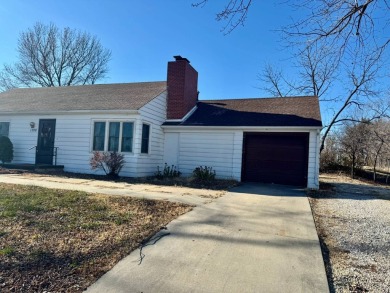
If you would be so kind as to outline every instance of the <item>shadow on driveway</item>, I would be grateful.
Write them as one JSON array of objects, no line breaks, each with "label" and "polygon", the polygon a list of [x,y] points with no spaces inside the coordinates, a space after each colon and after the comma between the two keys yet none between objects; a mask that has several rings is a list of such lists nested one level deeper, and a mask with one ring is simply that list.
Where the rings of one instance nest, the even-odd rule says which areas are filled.
[{"label": "shadow on driveway", "polygon": [[226,195],[207,205],[199,206],[167,225],[168,230],[159,233],[171,233],[154,244],[145,247],[142,251],[145,257],[139,266],[140,251],[135,251],[89,288],[87,292],[287,292],[329,292],[321,251],[308,200],[303,190],[297,190],[284,186],[252,184],[245,184],[233,189]]}]

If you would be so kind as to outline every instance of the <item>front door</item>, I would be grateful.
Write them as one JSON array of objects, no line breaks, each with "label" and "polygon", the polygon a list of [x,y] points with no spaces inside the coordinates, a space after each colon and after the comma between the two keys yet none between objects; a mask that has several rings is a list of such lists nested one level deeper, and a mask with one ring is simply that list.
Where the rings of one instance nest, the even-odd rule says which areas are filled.
[{"label": "front door", "polygon": [[54,145],[56,119],[40,119],[39,122],[38,139],[37,143],[36,156],[36,164],[44,164],[53,165]]}]

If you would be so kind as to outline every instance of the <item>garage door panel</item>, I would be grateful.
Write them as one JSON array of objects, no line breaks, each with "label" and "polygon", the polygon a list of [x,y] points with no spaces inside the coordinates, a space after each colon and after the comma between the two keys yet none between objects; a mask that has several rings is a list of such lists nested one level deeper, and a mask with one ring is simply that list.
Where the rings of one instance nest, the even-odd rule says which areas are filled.
[{"label": "garage door panel", "polygon": [[246,133],[244,140],[243,168],[242,172],[244,181],[250,181],[305,186],[307,181],[308,142],[308,133]]},{"label": "garage door panel", "polygon": [[277,172],[288,172],[292,173],[294,171],[300,171],[302,167],[300,165],[300,161],[284,161],[271,160],[267,161],[257,161],[249,162],[247,165],[248,172],[270,172],[268,173]]}]

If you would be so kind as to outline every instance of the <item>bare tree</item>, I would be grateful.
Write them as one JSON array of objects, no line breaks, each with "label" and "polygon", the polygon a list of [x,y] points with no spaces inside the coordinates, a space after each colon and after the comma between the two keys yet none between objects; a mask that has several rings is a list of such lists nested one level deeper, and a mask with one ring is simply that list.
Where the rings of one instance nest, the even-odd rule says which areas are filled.
[{"label": "bare tree", "polygon": [[340,144],[340,134],[338,133],[333,133],[329,135],[328,135],[325,141],[325,146],[323,152],[321,153],[320,164],[320,170],[325,171],[325,172],[330,170],[339,169],[339,165],[341,165],[341,158],[342,154]]},{"label": "bare tree", "polygon": [[335,132],[328,135],[325,143],[325,147],[321,155],[321,162],[320,166],[321,170],[326,171],[342,170],[344,165],[351,167],[351,175],[354,176],[356,168],[366,169],[366,173],[372,173],[372,177],[374,181],[378,181],[378,170],[383,171],[387,170],[390,156],[390,120],[386,118],[382,118],[373,122],[364,119],[357,122],[347,122]]},{"label": "bare tree", "polygon": [[278,96],[281,97],[291,95],[310,95],[317,96],[324,101],[328,99],[324,97],[336,79],[337,65],[332,55],[328,50],[321,48],[307,47],[298,57],[294,65],[298,70],[298,76],[295,80],[291,78],[287,78],[281,70],[277,70],[270,64],[266,65],[261,74],[258,76],[259,80],[265,83],[265,85],[262,89],[274,96]]},{"label": "bare tree", "polygon": [[[250,7],[252,3],[252,0],[227,0],[225,5],[223,9],[216,15],[216,21],[222,21],[227,22],[221,30],[226,34],[231,33],[234,29],[240,25],[244,25]],[[203,6],[207,4],[208,0],[202,0],[191,4],[195,7]]]},{"label": "bare tree", "polygon": [[67,86],[79,84],[93,84],[98,80],[105,77],[108,70],[108,65],[111,55],[110,50],[104,48],[96,37],[84,32],[77,31],[68,27],[61,30],[53,24],[47,25],[40,23],[36,23],[33,27],[20,34],[17,50],[20,59],[14,64],[10,65],[5,64],[3,70],[0,74],[0,87],[6,89],[17,87],[29,87],[40,86],[44,87],[61,86]]},{"label": "bare tree", "polygon": [[[380,47],[387,44],[390,41],[387,35],[383,38],[379,35],[390,26],[390,5],[387,0],[302,0],[300,1],[287,1],[283,2],[284,5],[291,4],[292,7],[300,11],[302,18],[284,29],[285,34],[292,36],[304,36],[306,43],[309,39],[313,44],[323,39],[332,39],[331,43],[341,45],[341,47],[333,48],[337,51],[344,48],[351,42],[356,44],[356,41],[361,44],[372,38],[383,41],[378,43]],[[222,30],[226,33],[230,33],[240,25],[244,25],[250,8],[254,1],[250,0],[224,0],[224,6],[216,16],[216,21],[226,22]],[[193,3],[193,6],[197,7],[206,5],[209,0],[203,0]]]},{"label": "bare tree", "polygon": [[369,126],[369,122],[364,120],[359,123],[346,123],[343,132],[340,142],[343,148],[343,152],[346,156],[347,161],[346,163],[350,165],[351,169],[351,177],[354,178],[355,174],[355,170],[363,165],[367,161],[369,140],[370,130]]},{"label": "bare tree", "polygon": [[376,121],[370,125],[370,137],[368,150],[369,152],[370,160],[369,165],[373,167],[373,180],[376,181],[377,177],[377,171],[378,163],[381,161],[385,162],[390,156],[389,150],[390,142],[390,120],[381,119]]},{"label": "bare tree", "polygon": [[[385,56],[390,39],[384,32],[388,30],[390,25],[390,7],[387,0],[302,0],[282,2],[285,5],[290,5],[300,12],[301,18],[290,25],[281,29],[290,48],[297,48],[293,56],[297,59],[298,75],[293,79],[286,78],[282,72],[267,64],[259,79],[268,84],[264,89],[273,96],[298,95],[306,94],[318,96],[323,105],[327,102],[325,109],[333,111],[330,121],[326,122],[320,150],[324,149],[325,140],[332,129],[339,124],[346,121],[356,121],[356,112],[359,111],[371,120],[377,119],[385,115],[389,108],[389,99],[382,86],[388,82],[379,82],[385,73],[381,69],[389,58]],[[222,30],[226,34],[230,33],[240,25],[243,25],[254,1],[246,0],[224,0],[224,7],[217,15],[216,19],[225,23]],[[194,4],[194,6],[206,5],[209,0],[203,0]]]},{"label": "bare tree", "polygon": [[[387,96],[381,96],[382,91],[378,88],[377,80],[380,78],[380,70],[382,65],[381,58],[381,52],[365,55],[358,60],[350,64],[339,63],[333,54],[323,48],[308,47],[299,56],[297,67],[298,73],[295,81],[291,81],[286,78],[281,71],[276,71],[268,64],[259,79],[267,85],[263,89],[271,94],[276,96],[297,95],[309,95],[318,96],[323,105],[328,109],[333,108],[333,114],[330,115],[331,119],[325,122],[320,151],[323,151],[326,139],[332,128],[346,121],[352,121],[357,122],[361,120],[355,117],[364,115],[366,120],[372,121],[385,116],[389,109],[389,103],[386,103]],[[331,92],[336,87],[339,93],[337,96],[331,96]],[[358,111],[362,115],[357,115]]]},{"label": "bare tree", "polygon": [[313,0],[311,1],[300,1],[293,5],[302,12],[305,16],[300,20],[283,29],[287,36],[300,39],[308,45],[317,44],[325,44],[334,48],[335,52],[340,56],[351,53],[355,54],[361,49],[370,43],[372,51],[381,50],[388,45],[390,40],[388,35],[383,33],[390,27],[390,6],[386,0]]},{"label": "bare tree", "polygon": [[291,83],[288,78],[287,79],[281,69],[277,69],[270,64],[266,64],[263,70],[258,76],[259,80],[265,83],[265,86],[260,88],[267,92],[274,97],[284,97],[296,94],[297,90],[297,86]]}]

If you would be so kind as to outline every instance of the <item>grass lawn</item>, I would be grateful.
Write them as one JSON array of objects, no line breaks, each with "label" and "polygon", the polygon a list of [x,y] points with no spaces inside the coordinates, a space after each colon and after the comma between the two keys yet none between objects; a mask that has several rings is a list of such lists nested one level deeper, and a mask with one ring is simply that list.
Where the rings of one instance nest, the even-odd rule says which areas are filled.
[{"label": "grass lawn", "polygon": [[157,232],[168,223],[180,215],[189,211],[191,207],[183,204],[115,196],[89,194],[84,192],[48,189],[39,187],[4,184],[0,184],[0,292],[81,292],[111,268],[121,259],[139,246],[142,241]]}]

